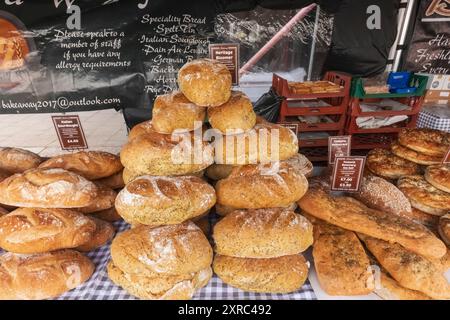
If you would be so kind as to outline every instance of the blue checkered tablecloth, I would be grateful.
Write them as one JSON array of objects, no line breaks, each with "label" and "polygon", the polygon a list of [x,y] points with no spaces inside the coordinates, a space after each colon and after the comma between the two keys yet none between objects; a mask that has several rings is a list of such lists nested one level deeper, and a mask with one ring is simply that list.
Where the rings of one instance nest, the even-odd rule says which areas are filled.
[{"label": "blue checkered tablecloth", "polygon": [[444,106],[440,107],[437,106],[429,108],[424,108],[419,114],[417,125],[418,128],[427,128],[439,130],[447,132],[450,132],[450,106]]},{"label": "blue checkered tablecloth", "polygon": [[[96,266],[96,270],[90,279],[80,286],[60,296],[57,300],[132,300],[137,299],[129,294],[124,290],[113,283],[108,277],[106,267],[110,259],[109,244],[87,254],[92,260]],[[232,287],[222,282],[215,274],[207,286],[198,291],[193,298],[195,300],[310,300],[317,299],[308,280],[299,291],[288,294],[262,294],[243,291]],[[128,229],[129,225],[122,221],[114,224],[118,233]],[[216,219],[212,218],[210,224]]]}]

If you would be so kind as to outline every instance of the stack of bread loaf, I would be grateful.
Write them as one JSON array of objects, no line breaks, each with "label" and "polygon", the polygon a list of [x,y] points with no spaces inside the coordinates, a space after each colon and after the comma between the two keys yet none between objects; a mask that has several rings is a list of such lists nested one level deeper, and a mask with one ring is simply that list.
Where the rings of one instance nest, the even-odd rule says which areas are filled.
[{"label": "stack of bread loaf", "polygon": [[121,188],[121,182],[116,176],[123,169],[118,157],[105,152],[80,152],[59,156],[45,160],[31,152],[13,148],[1,148],[0,153],[0,171],[2,175],[0,186],[0,202],[5,208],[5,214],[0,217],[0,247],[8,252],[0,256],[0,299],[43,299],[55,297],[81,284],[91,276],[95,268],[92,262],[80,253],[93,250],[107,243],[114,236],[114,229],[111,223],[92,216],[112,218],[113,214],[104,212],[113,208],[116,192],[110,187]]}]

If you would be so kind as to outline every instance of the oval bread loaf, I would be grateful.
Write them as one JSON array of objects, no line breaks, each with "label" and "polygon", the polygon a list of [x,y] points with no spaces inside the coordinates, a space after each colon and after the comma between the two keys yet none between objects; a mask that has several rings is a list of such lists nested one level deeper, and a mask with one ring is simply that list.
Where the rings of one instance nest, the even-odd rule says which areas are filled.
[{"label": "oval bread loaf", "polygon": [[1,169],[12,174],[17,173],[21,173],[27,170],[38,167],[43,160],[40,156],[34,153],[27,150],[16,148],[5,147],[0,149],[0,169]]}]

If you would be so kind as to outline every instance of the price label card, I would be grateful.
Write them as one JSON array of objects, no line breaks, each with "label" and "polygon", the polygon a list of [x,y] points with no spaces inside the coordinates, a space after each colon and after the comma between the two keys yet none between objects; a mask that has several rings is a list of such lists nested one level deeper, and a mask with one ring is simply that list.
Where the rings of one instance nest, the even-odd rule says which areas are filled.
[{"label": "price label card", "polygon": [[450,147],[445,157],[444,158],[443,163],[446,164],[450,164]]},{"label": "price label card", "polygon": [[232,82],[235,86],[239,85],[240,54],[239,44],[229,43],[223,44],[210,44],[209,47],[210,58],[217,60],[221,62],[226,65],[230,72],[232,76]]},{"label": "price label card", "polygon": [[350,157],[337,157],[335,161],[332,178],[332,184],[331,189],[334,191],[338,191],[355,192],[359,191],[362,179],[365,163],[366,157],[356,156]]},{"label": "price label card", "polygon": [[332,136],[334,137],[329,137],[328,146],[328,150],[329,164],[331,165],[335,163],[335,159],[338,157],[348,157],[350,156],[351,144],[351,136]]},{"label": "price label card", "polygon": [[79,117],[76,115],[72,116],[52,116],[52,118],[59,140],[62,150],[70,150],[87,149],[88,147],[82,126]]}]

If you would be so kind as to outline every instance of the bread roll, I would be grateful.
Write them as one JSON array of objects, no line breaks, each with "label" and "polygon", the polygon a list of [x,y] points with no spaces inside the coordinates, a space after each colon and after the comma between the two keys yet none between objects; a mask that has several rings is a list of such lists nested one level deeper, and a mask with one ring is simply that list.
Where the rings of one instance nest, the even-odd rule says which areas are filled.
[{"label": "bread roll", "polygon": [[419,174],[420,170],[419,165],[415,163],[398,156],[394,154],[389,150],[376,148],[376,149],[371,150],[368,154],[366,162],[368,169],[373,173],[379,176],[394,180],[400,178],[401,176]]},{"label": "bread roll", "polygon": [[251,100],[242,92],[238,91],[233,91],[229,100],[223,104],[219,106],[208,108],[208,119],[212,127],[220,131],[224,134],[233,134],[240,133],[252,129],[256,123],[256,117]]},{"label": "bread roll", "polygon": [[76,208],[88,206],[96,200],[98,190],[95,184],[76,174],[62,169],[54,169],[39,168],[29,170],[21,174],[16,174],[6,179],[0,183],[0,203],[12,206],[21,207],[36,207],[59,208]]},{"label": "bread roll", "polygon": [[1,169],[12,174],[17,173],[21,173],[27,170],[38,167],[43,160],[40,156],[32,152],[22,149],[5,147],[0,149],[0,169]]},{"label": "bread roll", "polygon": [[215,273],[220,277],[222,281],[234,287],[247,291],[265,293],[287,293],[299,290],[303,285],[307,278],[308,272],[308,263],[302,255],[292,255],[266,259],[255,259],[231,257],[220,255],[216,255],[214,261],[213,268]]},{"label": "bread roll", "polygon": [[98,189],[96,201],[89,205],[89,206],[78,208],[78,212],[79,211],[86,214],[102,211],[112,208],[114,205],[117,194],[114,190],[110,189],[110,188],[99,185],[98,184]]},{"label": "bread roll", "polygon": [[212,276],[212,271],[210,267],[204,269],[196,273],[176,276],[169,276],[149,277],[138,274],[133,274],[125,273],[110,262],[107,267],[108,275],[113,282],[123,288],[131,294],[141,299],[154,300],[188,300],[192,298],[196,290],[205,286],[209,281]]},{"label": "bread roll", "polygon": [[408,199],[396,186],[380,177],[372,176],[367,176],[363,178],[360,190],[359,192],[353,194],[355,198],[362,202],[369,207],[375,209],[398,215],[407,215],[412,212],[411,204]]},{"label": "bread roll", "polygon": [[286,207],[299,199],[304,195],[308,188],[308,182],[302,173],[285,163],[280,163],[279,167],[267,165],[250,165],[237,167],[233,168],[231,174],[225,179],[218,181],[215,187],[217,195],[217,204],[238,208],[257,208]]},{"label": "bread roll", "polygon": [[369,260],[362,245],[354,232],[347,230],[321,222],[314,223],[314,237],[313,254],[315,269],[320,285],[325,292],[330,295],[341,295],[345,296],[362,295],[366,295],[372,292],[375,287],[375,281],[370,264]]},{"label": "bread roll", "polygon": [[422,293],[418,291],[405,288],[401,286],[398,282],[393,279],[385,272],[380,272],[380,280],[374,291],[380,297],[385,300],[430,300],[431,298]]},{"label": "bread roll", "polygon": [[213,164],[207,168],[206,171],[206,176],[211,179],[217,181],[217,180],[221,180],[227,178],[231,172],[233,168],[234,167],[230,165],[218,164]]},{"label": "bread roll", "polygon": [[442,131],[432,129],[424,128],[415,128],[413,129],[407,128],[400,130],[398,137],[398,142],[405,147],[426,155],[435,156],[443,158],[449,149],[450,147],[450,133]]},{"label": "bread roll", "polygon": [[122,220],[122,218],[117,212],[114,206],[112,208],[96,212],[95,212],[89,215],[92,217],[93,217],[106,221],[110,222],[114,222]]},{"label": "bread roll", "polygon": [[301,253],[307,249],[313,242],[312,229],[312,225],[305,217],[301,216],[290,210],[279,208],[272,208],[270,209],[246,210],[236,211],[232,212],[215,224],[213,231],[213,236],[215,243],[215,252],[222,255],[249,258],[270,258]]},{"label": "bread roll", "polygon": [[175,177],[166,177],[142,176],[129,183],[117,196],[115,206],[119,214],[129,223],[134,223],[157,226],[158,225],[177,224],[205,213],[205,212],[215,205],[216,199],[214,188],[201,179],[196,177],[189,176]]},{"label": "bread roll", "polygon": [[217,164],[240,165],[262,163],[272,162],[282,160],[286,160],[294,156],[298,153],[298,139],[294,132],[287,128],[279,125],[267,122],[262,117],[257,117],[257,123],[253,129],[241,134],[232,135],[217,137],[214,143],[215,151],[215,161]]},{"label": "bread roll", "polygon": [[[221,216],[225,216],[234,211],[239,210],[247,210],[242,208],[236,208],[227,206],[219,205],[221,204],[216,204],[215,209],[216,214],[220,215]],[[296,203],[293,203],[288,206],[284,208],[286,209],[290,209],[289,210],[295,211],[298,207]]]},{"label": "bread roll", "polygon": [[358,232],[387,241],[399,243],[406,248],[424,256],[438,259],[446,253],[446,249],[445,244],[441,241],[430,231],[424,226],[416,223],[406,218],[388,213],[368,208],[363,204],[355,199],[347,197],[335,197],[330,195],[325,191],[319,188],[310,188],[304,197],[298,201],[299,207],[308,214],[345,229]]},{"label": "bread roll", "polygon": [[450,165],[446,164],[442,164],[440,165],[430,166],[426,168],[424,177],[428,183],[432,185],[436,188],[445,192],[450,193]]},{"label": "bread roll", "polygon": [[444,242],[449,246],[450,246],[450,214],[445,214],[447,215],[442,216],[439,220],[438,228],[439,234]]},{"label": "bread roll", "polygon": [[202,126],[206,115],[206,108],[198,106],[191,102],[180,92],[176,91],[168,94],[158,96],[154,103],[152,113],[152,121],[153,129],[157,131],[157,132],[169,134],[178,129],[185,129],[191,131]]},{"label": "bread roll", "polygon": [[433,156],[421,153],[403,146],[397,142],[391,143],[391,151],[397,156],[415,163],[422,165],[430,165],[441,164],[443,156]]},{"label": "bread roll", "polygon": [[123,188],[125,185],[123,178],[123,170],[120,171],[108,177],[100,179],[95,180],[94,182],[98,185],[100,185],[114,190]]},{"label": "bread roll", "polygon": [[110,241],[114,237],[115,231],[113,225],[110,223],[96,218],[90,217],[90,218],[95,224],[95,231],[90,239],[86,242],[80,246],[76,247],[76,250],[83,252],[88,252],[96,249],[103,246]]},{"label": "bread roll", "polygon": [[450,299],[450,286],[443,274],[433,263],[421,256],[405,248],[398,244],[385,241],[365,236],[360,236],[370,251],[387,271],[400,285],[409,289],[419,291],[434,299]]},{"label": "bread roll", "polygon": [[4,216],[0,217],[0,247],[10,252],[27,254],[40,253],[67,248],[73,248],[85,243],[91,239],[95,230],[95,223],[84,215],[75,211],[63,209],[19,208]]},{"label": "bread roll", "polygon": [[180,89],[188,99],[199,106],[209,107],[222,105],[230,99],[232,80],[230,72],[226,66],[218,61],[209,59],[198,59],[187,63],[179,70],[178,77],[178,84]]},{"label": "bread roll", "polygon": [[74,153],[61,155],[49,159],[40,164],[39,168],[60,168],[77,173],[87,179],[92,180],[108,177],[122,170],[123,167],[118,156],[112,154],[107,152],[95,151],[82,151]]},{"label": "bread roll", "polygon": [[121,160],[125,167],[132,172],[139,175],[156,175],[161,176],[184,175],[200,171],[212,164],[214,160],[212,146],[204,142],[203,145],[196,146],[193,135],[186,133],[183,135],[177,135],[178,140],[170,135],[165,135],[161,138],[161,134],[148,134],[140,135],[130,141],[122,148],[121,155]]},{"label": "bread roll", "polygon": [[414,176],[405,176],[399,179],[397,183],[398,187],[406,196],[410,201],[412,206],[429,214],[441,216],[450,211],[450,194],[436,188],[425,180],[422,176],[416,175]]},{"label": "bread roll", "polygon": [[145,275],[150,277],[161,276],[177,275],[197,272],[210,266],[212,262],[212,249],[207,239],[200,229],[192,222],[189,221],[182,224],[152,228],[147,226],[139,226],[121,233],[116,236],[113,241],[111,247],[111,256],[114,264],[124,272],[128,273]]},{"label": "bread roll", "polygon": [[78,286],[90,278],[95,269],[94,265],[89,259],[78,252],[73,250],[61,250],[48,253],[33,255],[24,255],[20,254],[6,253],[0,256],[0,300],[36,300],[54,298]]}]

